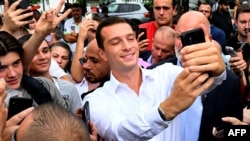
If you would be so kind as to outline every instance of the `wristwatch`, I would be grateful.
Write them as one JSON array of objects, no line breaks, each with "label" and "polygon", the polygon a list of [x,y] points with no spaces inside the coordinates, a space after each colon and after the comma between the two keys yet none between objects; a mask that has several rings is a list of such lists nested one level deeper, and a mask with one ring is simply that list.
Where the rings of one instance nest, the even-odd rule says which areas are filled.
[{"label": "wristwatch", "polygon": [[166,114],[165,113],[161,108],[159,105],[158,110],[158,112],[163,121],[168,121],[170,120],[166,118]]}]

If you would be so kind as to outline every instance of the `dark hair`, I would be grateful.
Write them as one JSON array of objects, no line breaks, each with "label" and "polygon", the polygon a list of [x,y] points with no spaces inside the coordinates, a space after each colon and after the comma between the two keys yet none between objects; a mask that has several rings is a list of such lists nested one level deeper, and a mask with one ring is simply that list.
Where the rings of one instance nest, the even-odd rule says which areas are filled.
[{"label": "dark hair", "polygon": [[65,69],[63,70],[66,71],[70,72],[71,63],[72,53],[70,49],[69,45],[61,41],[59,41],[51,45],[50,49],[51,51],[53,47],[58,46],[59,46],[67,50],[69,54],[69,62],[67,64]]},{"label": "dark hair", "polygon": [[34,10],[33,13],[34,18],[37,22],[41,16],[41,14],[38,10]]},{"label": "dark hair", "polygon": [[243,4],[241,5],[237,8],[236,15],[235,19],[238,20],[239,14],[244,13],[250,13],[250,4]]},{"label": "dark hair", "polygon": [[227,0],[219,0],[218,4],[220,5],[224,4],[225,5],[229,5],[229,1]]},{"label": "dark hair", "polygon": [[136,24],[133,20],[129,19],[126,19],[127,21],[130,25],[132,29],[136,34],[136,38],[137,38],[140,32],[140,30],[138,24]]},{"label": "dark hair", "polygon": [[108,13],[108,7],[107,6],[103,6],[102,9],[102,13]]},{"label": "dark hair", "polygon": [[18,40],[7,32],[5,31],[0,31],[0,56],[2,56],[6,55],[10,52],[15,52],[19,54],[20,58],[22,58],[24,51],[21,44],[18,41]]},{"label": "dark hair", "polygon": [[82,9],[82,6],[79,4],[77,3],[75,3],[71,5],[71,8],[78,8]]},{"label": "dark hair", "polygon": [[202,5],[209,5],[212,10],[212,7],[210,3],[206,2],[200,2],[198,6],[199,8],[201,4]]},{"label": "dark hair", "polygon": [[97,15],[96,15],[91,19],[98,22],[99,23],[100,23],[104,20]]},{"label": "dark hair", "polygon": [[[172,7],[174,8],[176,6],[177,2],[177,0],[172,0]],[[152,1],[154,4],[154,0]]]},{"label": "dark hair", "polygon": [[102,22],[101,22],[97,28],[96,33],[96,37],[97,43],[99,48],[104,50],[103,40],[104,41],[102,34],[101,36],[101,33],[102,29],[105,27],[120,23],[126,23],[130,25],[127,21],[126,19],[114,16],[112,16],[107,18]]},{"label": "dark hair", "polygon": [[22,45],[31,38],[32,34],[27,34],[23,36],[18,39],[19,43]]}]

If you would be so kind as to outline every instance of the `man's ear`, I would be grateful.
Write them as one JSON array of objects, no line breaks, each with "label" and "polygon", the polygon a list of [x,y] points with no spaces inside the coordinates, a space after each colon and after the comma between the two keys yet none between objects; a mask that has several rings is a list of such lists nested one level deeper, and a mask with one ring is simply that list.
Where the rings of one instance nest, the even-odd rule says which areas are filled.
[{"label": "man's ear", "polygon": [[101,58],[105,61],[108,61],[105,53],[104,54],[104,50],[100,49],[99,50],[99,54]]},{"label": "man's ear", "polygon": [[177,15],[178,11],[177,13],[177,6],[174,6],[173,9],[173,16]]}]

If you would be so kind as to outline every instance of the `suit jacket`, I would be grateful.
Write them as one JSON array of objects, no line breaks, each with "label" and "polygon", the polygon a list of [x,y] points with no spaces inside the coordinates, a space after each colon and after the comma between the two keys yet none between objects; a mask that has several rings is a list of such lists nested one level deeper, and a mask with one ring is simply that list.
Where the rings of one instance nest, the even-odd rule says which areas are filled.
[{"label": "suit jacket", "polygon": [[144,50],[146,51],[141,51],[139,55],[139,58],[141,58],[145,61],[147,62],[148,59],[151,55],[151,51],[149,50]]},{"label": "suit jacket", "polygon": [[[229,70],[227,69],[226,71],[227,75],[226,80],[224,80],[222,84],[218,86],[203,97],[203,109],[201,123],[200,128],[199,141],[215,141],[219,140],[215,138],[212,134],[212,128],[220,125],[223,123],[221,119],[222,117],[229,116],[235,117],[241,120],[242,120],[242,106],[240,100],[240,79],[233,73]],[[168,62],[169,63],[177,64],[178,59],[175,56],[171,58],[158,63],[147,68],[152,69],[160,65]]]}]

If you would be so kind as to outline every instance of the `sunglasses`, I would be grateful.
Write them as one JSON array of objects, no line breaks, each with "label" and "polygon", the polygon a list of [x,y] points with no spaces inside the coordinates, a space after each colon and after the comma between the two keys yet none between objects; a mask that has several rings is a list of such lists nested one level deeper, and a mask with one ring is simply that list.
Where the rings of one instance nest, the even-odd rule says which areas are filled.
[{"label": "sunglasses", "polygon": [[87,61],[87,59],[83,57],[78,59],[80,60],[79,61],[81,65],[85,64]]}]

